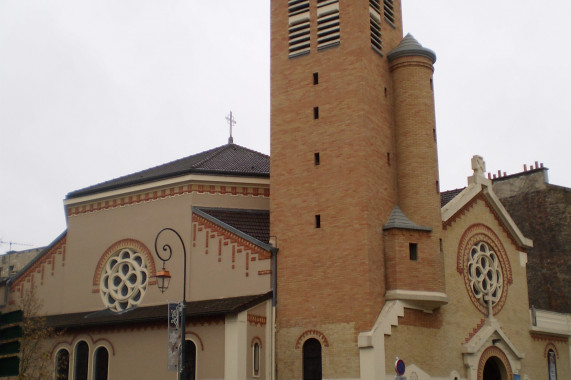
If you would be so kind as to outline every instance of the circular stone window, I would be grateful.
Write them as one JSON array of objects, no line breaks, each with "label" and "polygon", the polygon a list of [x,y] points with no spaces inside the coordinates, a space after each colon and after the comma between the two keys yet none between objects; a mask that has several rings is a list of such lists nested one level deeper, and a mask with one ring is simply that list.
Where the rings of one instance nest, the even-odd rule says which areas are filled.
[{"label": "circular stone window", "polygon": [[492,303],[492,307],[500,300],[503,288],[503,277],[502,270],[498,256],[485,242],[478,242],[470,250],[468,261],[468,275],[470,287],[475,297],[480,304],[487,307],[490,299]]},{"label": "circular stone window", "polygon": [[125,310],[138,305],[141,301],[147,288],[148,282],[148,273],[147,266],[142,254],[130,248],[124,248],[111,255],[106,262],[102,271],[100,283],[100,294],[103,302],[107,308],[117,312]]}]

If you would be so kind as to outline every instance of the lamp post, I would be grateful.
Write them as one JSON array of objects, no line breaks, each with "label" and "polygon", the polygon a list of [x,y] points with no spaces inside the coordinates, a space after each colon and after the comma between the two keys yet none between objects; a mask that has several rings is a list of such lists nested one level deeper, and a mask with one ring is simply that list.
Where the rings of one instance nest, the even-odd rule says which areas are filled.
[{"label": "lamp post", "polygon": [[179,304],[181,316],[181,333],[182,339],[180,351],[179,380],[186,380],[186,370],[185,366],[186,354],[185,326],[186,322],[186,307],[187,259],[185,246],[182,238],[173,228],[163,228],[157,235],[155,239],[155,252],[158,258],[163,262],[163,266],[161,270],[157,272],[156,276],[158,288],[163,294],[168,288],[171,277],[170,272],[165,267],[165,263],[171,259],[173,251],[171,246],[167,241],[162,245],[161,250],[164,256],[161,256],[158,248],[159,238],[166,233],[172,233],[177,237],[181,244],[184,262],[183,271],[183,301]]}]

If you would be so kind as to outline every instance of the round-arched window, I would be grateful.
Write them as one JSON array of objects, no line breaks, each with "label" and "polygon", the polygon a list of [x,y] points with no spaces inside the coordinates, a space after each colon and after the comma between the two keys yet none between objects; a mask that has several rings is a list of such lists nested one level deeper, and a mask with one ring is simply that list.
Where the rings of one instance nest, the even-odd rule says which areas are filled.
[{"label": "round-arched window", "polygon": [[146,262],[142,254],[130,248],[123,248],[109,257],[102,271],[100,283],[100,294],[103,302],[107,308],[117,312],[125,310],[138,305],[142,300],[148,285],[148,271]]}]

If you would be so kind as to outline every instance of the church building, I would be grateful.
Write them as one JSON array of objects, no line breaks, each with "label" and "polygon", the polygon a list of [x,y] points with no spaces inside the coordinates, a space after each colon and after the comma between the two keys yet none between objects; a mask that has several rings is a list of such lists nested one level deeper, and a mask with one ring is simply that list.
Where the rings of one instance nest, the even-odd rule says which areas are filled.
[{"label": "church building", "polygon": [[[436,54],[402,31],[401,0],[271,0],[271,153],[269,157],[232,142],[185,158],[69,193],[64,202],[68,229],[14,277],[0,283],[2,312],[17,309],[31,288],[42,303],[47,325],[61,333],[48,342],[54,379],[85,380],[130,379],[175,379],[183,369],[185,379],[374,380],[561,380],[571,378],[571,312],[532,307],[529,301],[528,264],[535,243],[520,228],[499,199],[482,157],[473,156],[466,188],[440,192],[433,79]],[[172,326],[177,311],[185,315],[185,364],[179,364],[179,345]]]}]

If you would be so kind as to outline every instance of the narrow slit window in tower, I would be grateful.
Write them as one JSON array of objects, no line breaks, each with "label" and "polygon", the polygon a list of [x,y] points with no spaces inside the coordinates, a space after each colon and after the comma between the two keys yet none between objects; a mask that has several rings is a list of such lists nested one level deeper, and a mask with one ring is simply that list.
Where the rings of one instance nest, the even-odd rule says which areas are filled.
[{"label": "narrow slit window in tower", "polygon": [[315,228],[320,228],[321,226],[321,221],[320,214],[316,214],[318,215],[315,215]]},{"label": "narrow slit window in tower", "polygon": [[418,259],[418,247],[417,243],[409,243],[409,257],[411,261],[417,261]]},{"label": "narrow slit window in tower", "polygon": [[319,77],[318,72],[314,72],[316,73],[313,73],[313,84],[316,85],[319,83]]},{"label": "narrow slit window in tower", "polygon": [[316,166],[320,165],[320,154],[321,153],[317,152],[315,153],[314,154],[314,163]]},{"label": "narrow slit window in tower", "polygon": [[319,107],[314,107],[313,110],[314,119],[319,119]]}]

